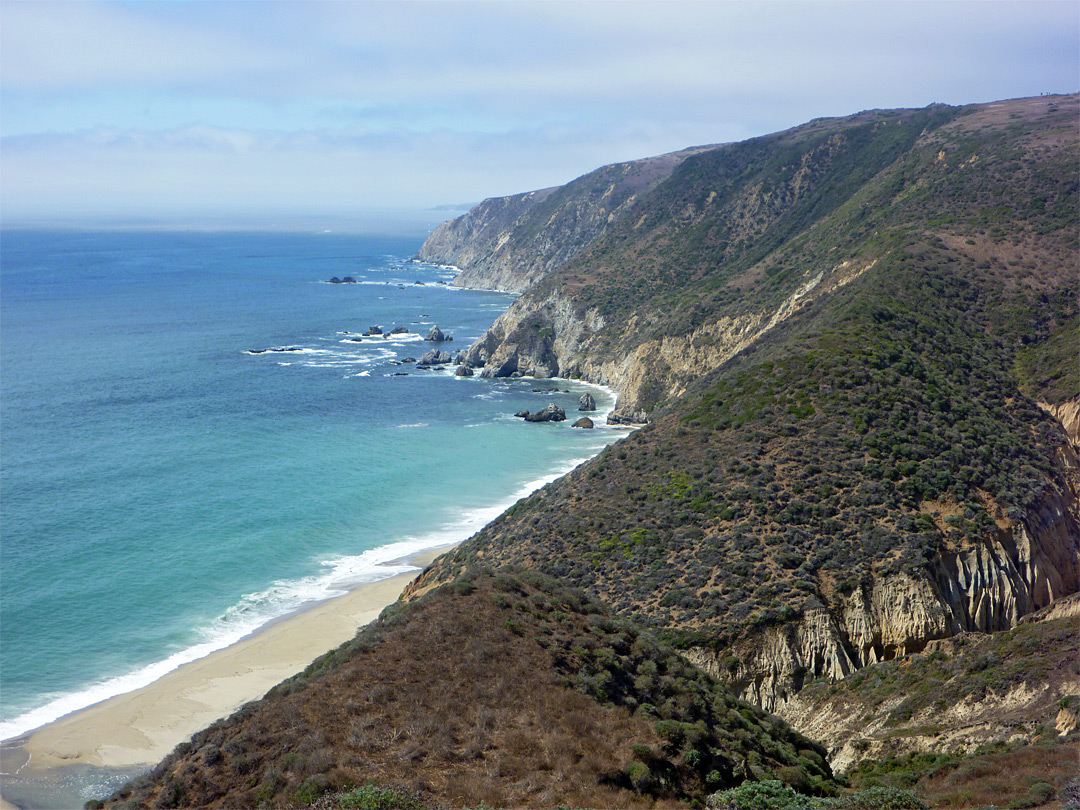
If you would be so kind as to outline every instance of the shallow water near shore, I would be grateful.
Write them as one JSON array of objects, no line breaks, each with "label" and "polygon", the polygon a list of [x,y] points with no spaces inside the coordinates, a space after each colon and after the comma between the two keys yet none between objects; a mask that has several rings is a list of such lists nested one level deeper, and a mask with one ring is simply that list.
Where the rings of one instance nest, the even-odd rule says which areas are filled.
[{"label": "shallow water near shore", "polygon": [[[433,323],[454,336],[450,352],[466,348],[513,299],[507,294],[450,289],[453,269],[407,261],[420,239],[319,234],[4,232],[2,237],[2,464],[3,508],[0,738],[13,737],[87,705],[143,685],[187,661],[234,642],[267,622],[360,584],[406,570],[396,561],[412,551],[462,539],[535,486],[594,454],[623,433],[616,429],[573,430],[569,423],[526,424],[511,414],[555,402],[574,415],[581,392],[592,390],[602,412],[613,404],[608,394],[563,380],[480,380],[402,364],[433,346],[421,339]],[[407,327],[409,333],[391,338],[361,336],[370,325]],[[332,276],[357,278],[357,284],[328,284]]]}]

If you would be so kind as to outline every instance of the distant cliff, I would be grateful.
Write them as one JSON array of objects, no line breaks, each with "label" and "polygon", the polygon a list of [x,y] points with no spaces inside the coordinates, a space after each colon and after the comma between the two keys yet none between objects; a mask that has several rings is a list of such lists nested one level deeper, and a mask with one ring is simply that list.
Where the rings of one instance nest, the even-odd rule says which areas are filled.
[{"label": "distant cliff", "polygon": [[675,153],[602,167],[564,186],[486,200],[464,215],[439,226],[424,243],[416,257],[425,261],[454,265],[462,270],[453,283],[458,286],[521,292],[574,256],[599,236],[643,194],[667,177],[687,157],[701,150],[689,149]]}]

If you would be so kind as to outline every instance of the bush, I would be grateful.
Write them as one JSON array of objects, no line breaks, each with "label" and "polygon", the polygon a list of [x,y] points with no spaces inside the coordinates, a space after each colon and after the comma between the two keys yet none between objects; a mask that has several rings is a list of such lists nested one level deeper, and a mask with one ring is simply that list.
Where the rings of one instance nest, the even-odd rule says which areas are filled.
[{"label": "bush", "polygon": [[714,793],[707,798],[706,806],[715,810],[816,810],[810,799],[777,780],[768,780],[760,782],[746,782],[736,787]]},{"label": "bush", "polygon": [[852,792],[837,798],[813,800],[815,805],[820,810],[929,810],[928,805],[918,798],[912,791],[889,787],[874,787],[869,789]]},{"label": "bush", "polygon": [[294,795],[295,801],[300,804],[311,804],[329,790],[331,786],[329,780],[325,774],[314,774],[303,781],[297,789]]},{"label": "bush", "polygon": [[336,805],[344,810],[419,810],[424,806],[418,797],[392,788],[382,788],[370,783],[340,794],[336,798]]}]

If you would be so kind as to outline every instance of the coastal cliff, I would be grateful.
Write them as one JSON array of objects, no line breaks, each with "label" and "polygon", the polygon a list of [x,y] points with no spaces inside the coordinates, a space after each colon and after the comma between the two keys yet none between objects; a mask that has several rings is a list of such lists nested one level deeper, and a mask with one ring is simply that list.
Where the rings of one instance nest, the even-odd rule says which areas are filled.
[{"label": "coastal cliff", "polygon": [[[1008,631],[1024,617],[1080,589],[1080,511],[1077,506],[1075,346],[1076,288],[1073,270],[1077,188],[1064,168],[1077,155],[1076,96],[915,111],[872,111],[690,155],[558,268],[546,270],[467,352],[465,361],[486,376],[578,377],[617,388],[620,398],[610,421],[653,425],[505,515],[426,577],[432,583],[481,559],[538,567],[568,578],[622,609],[669,628],[689,657],[765,708],[780,712],[812,678],[842,679],[863,668],[912,654],[959,633]],[[993,200],[1004,200],[1011,218],[989,213]]]},{"label": "coastal cliff", "polygon": [[[717,787],[776,778],[808,794],[836,793],[829,762],[854,786],[916,788],[925,796],[944,775],[968,792],[943,792],[940,806],[1040,806],[1074,780],[1080,688],[1075,628],[1080,570],[1077,234],[1080,230],[1080,95],[914,110],[872,110],[842,119],[822,119],[764,138],[605,167],[566,186],[489,201],[435,231],[418,256],[463,268],[456,283],[524,292],[462,358],[483,375],[581,378],[615,387],[620,397],[610,421],[642,425],[567,475],[530,494],[426,569],[374,626],[170,756],[147,779],[115,794],[116,806],[346,805],[347,787],[363,783],[398,806],[575,802],[652,807],[659,800],[702,801]],[[913,794],[877,793],[828,806],[923,807]],[[1010,783],[987,795],[962,781],[1004,771]]]},{"label": "coastal cliff", "polygon": [[425,241],[416,257],[424,261],[453,265],[461,271],[452,283],[457,286],[518,292],[523,291],[575,255],[604,232],[611,223],[623,215],[637,198],[667,177],[687,157],[701,150],[693,148],[665,155],[610,165],[589,173],[563,186],[486,200],[462,216],[442,224]]}]

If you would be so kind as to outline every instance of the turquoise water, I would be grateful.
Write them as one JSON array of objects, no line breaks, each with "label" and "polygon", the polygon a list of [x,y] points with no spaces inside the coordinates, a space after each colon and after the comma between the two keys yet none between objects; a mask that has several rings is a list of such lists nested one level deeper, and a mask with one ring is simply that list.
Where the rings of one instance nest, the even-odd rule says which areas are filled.
[{"label": "turquoise water", "polygon": [[[433,323],[456,338],[445,349],[465,349],[513,299],[504,294],[448,288],[452,269],[408,261],[420,239],[329,234],[52,232],[6,231],[0,234],[0,573],[0,739],[24,733],[70,711],[148,682],[182,663],[233,642],[266,622],[358,584],[406,570],[390,563],[410,551],[462,539],[526,492],[593,454],[621,434],[614,429],[574,430],[568,424],[526,424],[511,414],[555,401],[572,413],[585,387],[564,381],[466,379],[398,363],[433,346],[420,340]],[[407,326],[405,337],[357,339],[364,328]],[[329,285],[327,278],[348,275],[361,283]],[[603,411],[612,399],[593,388]]]}]

